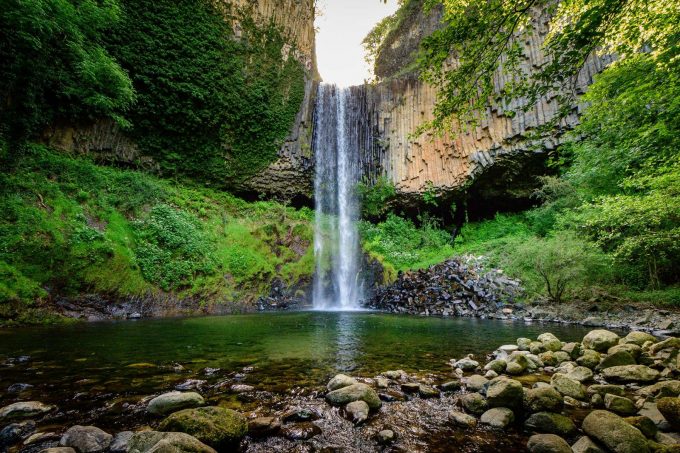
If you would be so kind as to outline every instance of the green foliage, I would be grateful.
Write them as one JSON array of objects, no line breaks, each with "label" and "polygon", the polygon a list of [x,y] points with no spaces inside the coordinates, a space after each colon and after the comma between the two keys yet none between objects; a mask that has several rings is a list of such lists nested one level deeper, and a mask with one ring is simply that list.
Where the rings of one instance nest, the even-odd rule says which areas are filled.
[{"label": "green foliage", "polygon": [[[643,0],[565,0],[558,2],[543,0],[493,0],[485,2],[474,2],[467,0],[429,0],[429,5],[440,4],[444,6],[444,26],[423,41],[419,63],[423,79],[439,88],[434,120],[423,127],[441,131],[450,129],[453,123],[476,124],[481,112],[492,99],[519,110],[533,108],[538,98],[549,93],[558,93],[558,99],[565,114],[573,103],[575,94],[570,86],[590,54],[595,52],[614,53],[623,61],[645,50],[659,68],[669,64],[677,57],[679,39],[677,24],[680,20],[680,5],[662,0],[649,1]],[[542,48],[549,62],[531,73],[522,68],[522,51],[517,34],[534,32],[530,14],[536,8],[547,8],[552,14],[550,32]],[[495,73],[499,69],[509,81],[497,100],[494,88]],[[452,58],[456,59],[457,65],[450,64]]]},{"label": "green foliage", "polygon": [[108,294],[113,297],[140,296],[168,291],[178,297],[198,296],[209,302],[226,303],[251,299],[265,292],[272,279],[279,278],[290,284],[309,280],[313,271],[312,234],[312,215],[308,209],[297,211],[273,202],[247,203],[223,192],[174,184],[143,173],[97,166],[87,159],[77,159],[37,146],[30,146],[12,170],[0,174],[0,318],[26,321],[56,320],[49,315],[49,305],[55,297],[77,297],[84,293]]},{"label": "green foliage", "polygon": [[131,105],[134,95],[130,79],[102,45],[102,39],[119,20],[120,10],[117,0],[5,0],[0,9],[0,76],[3,82],[0,88],[0,135],[5,134],[13,143],[41,133],[43,128],[59,120],[77,121],[94,117],[111,117],[124,124],[122,115]]},{"label": "green foliage", "polygon": [[[167,175],[182,174],[219,187],[243,181],[273,161],[284,139],[289,133],[304,96],[304,68],[292,56],[282,62],[283,37],[273,24],[259,28],[247,14],[226,7],[224,12],[206,0],[121,0],[124,8],[123,20],[109,37],[107,47],[131,76],[139,100],[129,116],[133,124],[132,134],[145,153],[153,156]],[[238,18],[244,34],[239,39],[232,34],[231,20]]]},{"label": "green foliage", "polygon": [[396,188],[394,184],[384,176],[380,176],[376,182],[372,185],[367,183],[361,182],[357,184],[357,193],[360,199],[362,210],[362,217],[365,218],[377,219],[383,217],[389,210],[389,203],[396,197]]},{"label": "green foliage", "polygon": [[442,261],[453,255],[453,249],[450,243],[450,235],[442,229],[431,219],[421,219],[422,224],[418,228],[412,221],[390,213],[385,221],[377,224],[372,224],[368,222],[361,222],[360,229],[364,250],[365,250],[384,264],[390,266],[398,271],[423,268]]}]

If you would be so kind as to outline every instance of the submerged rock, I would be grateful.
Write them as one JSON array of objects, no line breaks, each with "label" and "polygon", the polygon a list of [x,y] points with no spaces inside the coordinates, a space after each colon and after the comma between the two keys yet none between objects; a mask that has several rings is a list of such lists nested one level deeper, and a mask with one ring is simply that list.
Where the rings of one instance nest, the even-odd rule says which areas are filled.
[{"label": "submerged rock", "polygon": [[113,438],[112,435],[94,426],[81,426],[77,425],[68,429],[59,441],[59,446],[71,447],[82,453],[94,453],[103,451],[109,448]]},{"label": "submerged rock", "polygon": [[343,406],[349,403],[360,400],[366,402],[372,411],[380,408],[382,404],[378,394],[369,386],[365,384],[359,383],[358,384],[354,384],[335,390],[326,394],[326,399],[331,405],[338,406]]},{"label": "submerged rock", "polygon": [[147,410],[151,413],[157,415],[163,415],[183,409],[201,406],[204,404],[204,400],[202,396],[195,392],[184,392],[175,391],[163,394],[152,399],[147,406]]},{"label": "submerged rock", "polygon": [[214,449],[204,444],[197,439],[185,433],[177,432],[168,432],[142,431],[134,434],[129,442],[128,453],[147,453],[151,452],[158,453],[217,453]]},{"label": "submerged rock", "polygon": [[21,419],[33,417],[44,414],[51,411],[55,407],[36,401],[29,401],[27,402],[19,402],[11,404],[0,409],[0,421]]},{"label": "submerged rock", "polygon": [[583,422],[582,428],[589,436],[602,444],[615,453],[649,453],[649,448],[645,437],[640,431],[629,424],[622,418],[610,412],[601,410],[596,410],[587,415]]},{"label": "submerged rock", "polygon": [[568,443],[562,438],[553,434],[538,434],[530,437],[530,438],[527,444],[527,448],[530,453],[572,453],[572,450]]},{"label": "submerged rock", "polygon": [[172,414],[160,423],[159,428],[164,431],[181,432],[191,435],[206,444],[219,449],[237,444],[240,439],[245,436],[248,430],[248,423],[246,417],[233,410],[221,407],[204,407],[193,409],[186,409]]}]

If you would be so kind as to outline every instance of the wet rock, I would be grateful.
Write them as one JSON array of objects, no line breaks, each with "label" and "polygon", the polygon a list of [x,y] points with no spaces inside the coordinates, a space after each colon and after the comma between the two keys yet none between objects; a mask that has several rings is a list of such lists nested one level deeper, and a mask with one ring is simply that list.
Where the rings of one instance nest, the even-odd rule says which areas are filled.
[{"label": "wet rock", "polygon": [[418,389],[418,393],[421,398],[436,398],[440,396],[440,392],[436,389],[430,386],[422,384],[420,384]]},{"label": "wet rock", "polygon": [[562,346],[561,342],[554,334],[550,333],[546,333],[539,335],[537,339],[543,344],[543,348],[547,351],[551,351],[553,352],[561,350]]},{"label": "wet rock", "polygon": [[17,443],[35,431],[36,425],[34,421],[25,421],[23,422],[10,424],[4,427],[0,431],[0,451],[5,448]]},{"label": "wet rock", "polygon": [[248,425],[248,435],[255,437],[262,437],[274,435],[279,431],[281,427],[281,423],[277,418],[273,417],[260,417],[249,420]]},{"label": "wet rock", "polygon": [[470,428],[474,428],[477,424],[477,420],[475,417],[456,410],[449,411],[449,417],[455,425],[462,427]]},{"label": "wet rock", "polygon": [[636,365],[636,361],[634,357],[627,351],[620,350],[603,358],[597,368],[601,370],[617,366]]},{"label": "wet rock", "polygon": [[58,442],[62,436],[53,432],[48,431],[46,432],[38,432],[31,435],[26,438],[23,442],[23,446],[28,446],[33,444],[49,442]]},{"label": "wet rock", "polygon": [[459,360],[454,363],[454,367],[460,369],[464,371],[472,371],[479,367],[479,362],[476,361],[468,357],[469,358],[464,358]]},{"label": "wet rock", "polygon": [[610,380],[618,382],[651,382],[657,380],[659,377],[659,372],[644,365],[625,365],[623,366],[616,366],[604,369],[603,371],[603,375],[608,381]]},{"label": "wet rock", "polygon": [[604,404],[605,408],[620,415],[626,416],[635,414],[637,410],[634,404],[630,399],[623,397],[611,394],[606,394],[604,397]]},{"label": "wet rock", "polygon": [[593,379],[593,372],[589,368],[581,366],[577,366],[567,373],[566,376],[569,378],[579,382],[585,382],[589,381]]},{"label": "wet rock", "polygon": [[573,421],[569,418],[560,414],[548,412],[538,412],[531,415],[525,422],[525,427],[527,430],[542,433],[556,434],[563,436],[569,435],[577,430]]},{"label": "wet rock", "polygon": [[412,393],[410,394],[416,393],[419,391],[420,385],[419,383],[405,383],[400,386],[401,390],[405,392],[406,393]]},{"label": "wet rock", "polygon": [[248,430],[248,423],[246,417],[233,410],[221,407],[204,407],[193,409],[186,409],[172,414],[162,421],[158,428],[163,431],[181,432],[191,435],[200,441],[215,448],[220,449],[237,444],[246,434]]},{"label": "wet rock", "polygon": [[197,439],[187,434],[179,432],[168,432],[142,431],[134,434],[130,440],[128,453],[217,453],[214,449],[204,444]]},{"label": "wet rock", "polygon": [[658,431],[657,425],[649,418],[645,416],[634,416],[625,418],[624,420],[639,430],[648,438],[655,438]]},{"label": "wet rock", "polygon": [[582,343],[584,348],[594,350],[598,352],[606,352],[611,347],[619,343],[620,337],[615,333],[607,330],[599,329],[590,332],[584,337]]},{"label": "wet rock", "polygon": [[319,419],[321,416],[320,412],[313,408],[304,407],[302,408],[298,407],[294,407],[285,411],[282,416],[281,416],[284,422],[298,422],[313,421]]},{"label": "wet rock", "polygon": [[281,430],[281,434],[285,437],[290,440],[308,440],[322,433],[322,429],[315,424],[311,422],[305,422],[283,427]]},{"label": "wet rock", "polygon": [[463,379],[467,389],[474,392],[481,392],[489,382],[485,377],[477,375],[473,375]]},{"label": "wet rock", "polygon": [[455,381],[449,381],[441,385],[440,384],[440,389],[445,392],[454,392],[460,390],[461,386],[462,386],[461,381],[457,380],[453,380]]},{"label": "wet rock", "polygon": [[484,370],[489,371],[493,371],[500,374],[504,372],[506,368],[507,364],[506,360],[502,359],[495,359],[488,363],[484,368]]},{"label": "wet rock", "polygon": [[114,436],[109,446],[110,453],[127,453],[130,441],[134,434],[132,431],[123,431],[125,432],[120,432],[115,435]]},{"label": "wet rock", "polygon": [[469,412],[478,415],[480,415],[485,412],[488,408],[488,404],[485,398],[481,394],[477,393],[468,393],[460,397],[460,401],[463,407]]},{"label": "wet rock", "polygon": [[363,401],[355,401],[350,403],[345,406],[345,410],[349,416],[350,420],[357,424],[361,423],[368,419],[370,409],[367,403]]},{"label": "wet rock", "polygon": [[563,399],[560,393],[552,387],[549,386],[530,389],[524,394],[524,403],[526,410],[532,413],[537,412],[560,412],[563,407]]},{"label": "wet rock", "polygon": [[586,367],[590,369],[594,369],[600,364],[601,360],[601,355],[597,351],[590,349],[586,349],[580,357],[576,359],[577,364]]},{"label": "wet rock", "polygon": [[11,394],[18,394],[23,392],[31,388],[33,388],[33,385],[22,383],[16,383],[11,385],[7,388],[7,392]]},{"label": "wet rock", "polygon": [[530,453],[572,453],[571,447],[569,445],[563,438],[553,434],[538,434],[530,437],[530,438],[527,444],[527,448]]},{"label": "wet rock", "polygon": [[326,399],[331,405],[338,406],[343,406],[351,402],[361,400],[367,403],[371,410],[376,410],[381,407],[381,401],[377,393],[372,388],[365,384],[358,383],[332,391],[326,394]]},{"label": "wet rock", "polygon": [[52,410],[53,406],[48,405],[35,401],[29,401],[27,402],[19,402],[11,404],[0,409],[0,421],[23,419],[42,415]]},{"label": "wet rock", "polygon": [[658,410],[674,429],[680,429],[680,398],[674,397],[665,397],[657,400],[656,403]]},{"label": "wet rock", "polygon": [[586,399],[586,389],[580,382],[570,378],[560,373],[555,373],[551,379],[551,384],[560,394],[580,400]]},{"label": "wet rock", "polygon": [[648,453],[649,450],[646,439],[640,431],[629,424],[622,418],[610,412],[601,410],[596,410],[587,415],[583,422],[582,428],[591,438],[602,444],[615,453]]},{"label": "wet rock", "polygon": [[356,379],[350,377],[343,374],[339,374],[334,377],[328,382],[327,387],[328,391],[333,391],[345,387],[352,385],[357,383]]},{"label": "wet rock", "polygon": [[573,453],[607,453],[602,449],[596,444],[587,436],[582,436],[572,447]]},{"label": "wet rock", "polygon": [[512,410],[508,408],[500,407],[496,407],[488,410],[481,415],[480,420],[481,423],[496,428],[503,429],[510,425],[510,424],[514,422],[514,414]]},{"label": "wet rock", "polygon": [[520,409],[523,404],[524,393],[522,385],[519,381],[502,377],[500,377],[489,382],[486,392],[488,406],[492,408],[497,407],[504,407],[514,409]]},{"label": "wet rock", "polygon": [[93,426],[81,426],[77,425],[68,429],[60,439],[59,445],[65,447],[72,447],[80,453],[94,453],[106,450],[112,442],[113,436],[98,428]]},{"label": "wet rock", "polygon": [[388,390],[390,391],[379,393],[379,397],[381,401],[388,402],[401,401],[405,401],[406,399],[404,393],[392,390]]},{"label": "wet rock", "polygon": [[376,437],[379,444],[386,445],[392,443],[396,438],[394,431],[387,429],[383,430],[381,430],[377,435]]},{"label": "wet rock", "polygon": [[204,404],[204,400],[202,396],[195,392],[184,392],[174,391],[172,392],[166,393],[152,399],[149,403],[147,407],[148,412],[157,415],[163,415],[183,409],[201,406]]}]

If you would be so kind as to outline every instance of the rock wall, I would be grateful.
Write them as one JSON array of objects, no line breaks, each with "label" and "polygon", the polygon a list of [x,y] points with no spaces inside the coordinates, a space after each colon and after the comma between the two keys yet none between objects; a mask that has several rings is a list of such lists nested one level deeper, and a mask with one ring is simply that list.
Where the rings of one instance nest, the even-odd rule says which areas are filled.
[{"label": "rock wall", "polygon": [[[287,42],[282,51],[282,61],[292,57],[301,62],[306,69],[305,80],[305,96],[289,135],[284,141],[278,154],[278,159],[262,172],[235,189],[243,192],[262,193],[282,199],[291,199],[299,195],[311,198],[313,175],[313,159],[311,148],[314,102],[319,79],[316,67],[314,22],[315,16],[314,0],[214,0],[216,6],[224,12],[225,20],[230,20],[236,37],[241,36],[242,30],[239,20],[233,18],[242,15],[249,15],[257,24],[266,25],[273,23],[281,30]],[[158,167],[113,121],[104,120],[86,124],[56,124],[44,131],[43,141],[54,147],[72,153],[93,155],[100,161],[150,170]]]},{"label": "rock wall", "polygon": [[[435,29],[432,23],[439,23],[442,10],[436,9],[427,16],[418,8],[411,21],[407,18],[388,38],[378,59],[376,72],[384,81],[375,85],[365,87],[370,119],[379,139],[371,152],[380,162],[373,166],[396,185],[398,191],[406,201],[419,199],[424,191],[433,190],[442,195],[454,195],[463,189],[478,183],[492,196],[499,196],[501,191],[527,194],[521,187],[533,184],[535,174],[527,174],[525,167],[545,158],[545,153],[558,145],[564,132],[578,123],[579,108],[575,106],[570,114],[563,119],[556,130],[537,139],[529,137],[530,133],[556,116],[558,107],[554,97],[543,97],[530,111],[509,116],[501,105],[492,104],[480,115],[481,121],[477,129],[466,131],[454,125],[454,133],[440,137],[424,134],[417,137],[412,136],[419,126],[432,119],[437,93],[435,88],[420,81],[415,73],[400,74],[399,59],[403,59],[404,66],[409,64],[420,40]],[[523,48],[523,67],[529,70],[540,67],[547,59],[540,48],[549,30],[549,16],[544,10],[532,11],[535,34],[518,36]],[[609,58],[591,57],[577,78],[576,89],[581,93],[592,82],[593,76],[599,72],[610,62]],[[494,79],[496,92],[500,92],[508,81],[507,76],[497,72]]]}]

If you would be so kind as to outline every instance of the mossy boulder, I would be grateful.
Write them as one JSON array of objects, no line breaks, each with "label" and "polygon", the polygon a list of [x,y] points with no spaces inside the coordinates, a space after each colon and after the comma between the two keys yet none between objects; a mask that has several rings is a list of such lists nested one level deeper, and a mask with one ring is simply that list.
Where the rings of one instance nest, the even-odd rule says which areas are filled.
[{"label": "mossy boulder", "polygon": [[665,397],[657,400],[657,407],[659,411],[670,424],[674,429],[680,429],[680,398],[674,397]]},{"label": "mossy boulder", "polygon": [[577,366],[567,373],[568,377],[575,380],[579,382],[587,382],[593,378],[593,373],[590,368],[585,367],[581,366]]},{"label": "mossy boulder", "polygon": [[531,365],[529,360],[524,353],[514,353],[507,358],[506,372],[509,374],[514,375],[519,375],[525,372]]},{"label": "mossy boulder", "polygon": [[583,422],[582,428],[588,436],[607,447],[611,451],[617,453],[649,453],[649,449],[646,438],[639,430],[632,426],[619,416],[610,412],[602,410],[596,410],[587,415]]},{"label": "mossy boulder", "polygon": [[222,449],[235,445],[248,433],[248,421],[242,414],[230,409],[219,407],[204,407],[193,409],[187,409],[172,414],[160,423],[159,430],[173,432],[181,432],[191,435],[206,444],[218,449]]},{"label": "mossy boulder", "polygon": [[625,365],[621,366],[615,366],[604,369],[602,373],[605,379],[620,382],[652,382],[658,379],[660,374],[657,370],[652,369],[644,365]]},{"label": "mossy boulder", "polygon": [[142,431],[134,434],[130,440],[128,446],[128,453],[145,453],[149,452],[160,453],[217,453],[214,449],[209,446],[204,444],[194,437],[185,433],[177,432]]},{"label": "mossy boulder", "polygon": [[628,398],[611,394],[606,394],[604,397],[604,402],[605,408],[620,415],[628,416],[635,414],[637,410],[633,402]]},{"label": "mossy boulder", "polygon": [[524,396],[524,406],[527,411],[532,413],[537,412],[558,412],[562,410],[563,406],[563,398],[561,394],[551,386],[528,389]]},{"label": "mossy boulder", "polygon": [[603,396],[609,394],[620,396],[624,396],[625,390],[623,386],[610,384],[595,384],[588,387],[587,390],[588,394],[592,395],[597,394]]},{"label": "mossy boulder", "polygon": [[352,385],[357,383],[356,379],[343,374],[339,374],[334,377],[328,382],[327,387],[328,391],[333,391],[345,387]]},{"label": "mossy boulder", "polygon": [[527,450],[531,453],[572,453],[572,450],[568,443],[562,437],[552,434],[538,434],[530,437],[530,438],[527,444]]},{"label": "mossy boulder", "polygon": [[611,355],[616,353],[620,351],[624,351],[627,352],[637,360],[640,356],[642,352],[642,348],[636,344],[630,343],[620,344],[612,347],[608,349],[607,354]]},{"label": "mossy boulder", "polygon": [[505,372],[506,367],[507,365],[507,361],[503,359],[495,359],[497,360],[493,360],[487,364],[484,368],[484,370],[489,371],[493,371],[500,374],[501,373]]},{"label": "mossy boulder", "polygon": [[486,391],[487,402],[489,407],[504,407],[512,409],[518,409],[522,407],[524,394],[522,384],[518,381],[511,379],[500,377],[490,381]]},{"label": "mossy boulder", "polygon": [[591,369],[595,369],[599,365],[601,361],[601,355],[597,351],[590,349],[585,349],[580,357],[576,359],[577,364]]},{"label": "mossy boulder", "polygon": [[461,396],[460,401],[465,410],[473,414],[480,415],[484,413],[488,408],[488,404],[486,399],[480,394],[475,392],[476,393],[469,393]]},{"label": "mossy boulder", "polygon": [[621,341],[622,344],[634,344],[641,347],[648,341],[652,341],[650,342],[654,343],[658,340],[651,334],[644,332],[634,331],[627,334]]},{"label": "mossy boulder", "polygon": [[508,408],[502,407],[498,407],[496,408],[492,408],[483,413],[480,418],[480,423],[491,426],[495,428],[503,429],[510,425],[514,420],[514,414],[512,410]]},{"label": "mossy boulder", "polygon": [[0,421],[23,419],[42,415],[54,409],[54,406],[47,405],[37,401],[28,401],[26,402],[17,402],[4,407],[0,408]]},{"label": "mossy boulder", "polygon": [[582,355],[583,349],[581,343],[575,342],[569,342],[564,345],[561,350],[565,352],[570,356],[572,360],[575,360]]},{"label": "mossy boulder", "polygon": [[655,438],[658,431],[658,427],[649,417],[643,416],[632,416],[624,419],[625,421],[641,431],[646,437],[651,438]]},{"label": "mossy boulder", "polygon": [[525,422],[525,428],[530,431],[553,434],[564,436],[568,435],[576,431],[576,426],[570,418],[560,414],[548,412],[539,412],[531,415]]},{"label": "mossy boulder", "polygon": [[619,350],[603,358],[598,366],[600,370],[616,366],[635,365],[637,364],[635,358],[628,352],[623,350]]},{"label": "mossy boulder", "polygon": [[163,415],[183,409],[198,407],[204,405],[204,400],[202,396],[195,392],[184,392],[174,391],[172,392],[166,393],[152,399],[148,404],[147,409],[150,413],[158,415]]},{"label": "mossy boulder", "polygon": [[606,352],[611,347],[619,343],[620,338],[617,334],[607,330],[601,329],[590,331],[583,339],[582,344],[587,349],[592,349],[599,352]]},{"label": "mossy boulder", "polygon": [[537,339],[542,343],[545,350],[548,351],[553,351],[553,352],[561,350],[562,346],[561,342],[554,334],[548,333],[540,334]]},{"label": "mossy boulder", "polygon": [[572,444],[572,449],[573,453],[605,453],[605,451],[601,448],[587,436],[582,436],[573,446]]},{"label": "mossy boulder", "polygon": [[582,400],[586,398],[586,388],[580,382],[569,377],[561,373],[555,373],[551,379],[551,385],[560,393],[565,396],[569,396],[578,400]]},{"label": "mossy boulder", "polygon": [[376,410],[380,408],[382,403],[376,391],[366,384],[357,383],[330,392],[326,394],[326,399],[329,404],[336,406],[344,406],[352,402],[361,400],[367,403],[371,410]]}]

